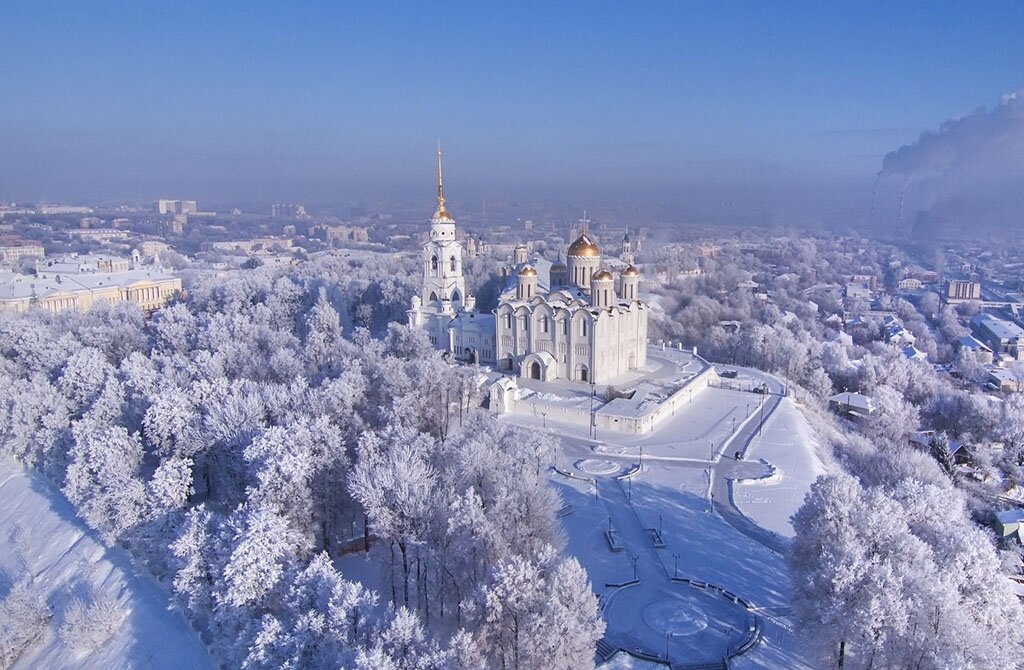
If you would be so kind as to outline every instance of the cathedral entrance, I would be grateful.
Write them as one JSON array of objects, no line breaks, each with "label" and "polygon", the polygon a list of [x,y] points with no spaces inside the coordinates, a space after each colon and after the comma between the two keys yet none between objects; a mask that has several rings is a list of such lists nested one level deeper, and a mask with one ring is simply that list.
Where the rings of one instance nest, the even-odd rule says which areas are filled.
[{"label": "cathedral entrance", "polygon": [[587,366],[582,364],[578,366],[578,372],[577,377],[579,381],[585,382],[589,382],[589,370]]},{"label": "cathedral entrance", "polygon": [[541,380],[541,368],[540,363],[535,361],[531,364],[529,377],[532,379]]}]

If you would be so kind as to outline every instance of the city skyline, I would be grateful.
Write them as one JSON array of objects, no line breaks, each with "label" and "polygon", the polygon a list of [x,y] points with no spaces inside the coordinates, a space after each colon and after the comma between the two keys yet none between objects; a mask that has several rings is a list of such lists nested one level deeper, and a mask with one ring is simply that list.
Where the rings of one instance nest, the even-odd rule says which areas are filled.
[{"label": "city skyline", "polygon": [[1017,6],[915,8],[874,5],[872,11],[818,6],[656,5],[625,8],[602,4],[580,8],[521,5],[511,8],[401,6],[404,11],[308,5],[301,9],[245,6],[146,8],[110,3],[53,10],[18,2],[7,11],[17,29],[0,47],[0,57],[14,65],[1,76],[10,102],[0,114],[0,135],[8,155],[0,174],[0,199],[150,199],[176,193],[206,201],[292,200],[325,203],[376,197],[429,203],[430,146],[442,136],[458,198],[559,199],[628,204],[631,200],[717,202],[740,199],[771,210],[773,193],[830,207],[842,202],[866,211],[864,195],[886,154],[983,105],[991,107],[1020,86],[1024,53],[1013,36]]}]

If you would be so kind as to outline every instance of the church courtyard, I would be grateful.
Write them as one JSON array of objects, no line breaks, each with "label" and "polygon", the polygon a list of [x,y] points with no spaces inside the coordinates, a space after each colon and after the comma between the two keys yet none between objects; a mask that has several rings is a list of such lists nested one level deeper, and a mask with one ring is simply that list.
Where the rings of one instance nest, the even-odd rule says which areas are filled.
[{"label": "church courtyard", "polygon": [[[599,648],[599,660],[609,659],[608,667],[631,667],[634,662],[721,667],[726,658],[732,668],[808,668],[791,633],[788,573],[784,557],[792,531],[788,521],[816,476],[824,471],[817,455],[813,432],[793,400],[783,396],[782,381],[756,371],[739,369],[726,388],[718,387],[724,379],[696,391],[649,432],[640,434],[596,429],[587,421],[562,420],[531,411],[506,412],[505,420],[539,427],[560,438],[552,480],[565,502],[561,513],[569,550],[586,566],[609,628]],[[659,389],[682,389],[708,365],[687,353],[652,346],[648,355],[648,378],[634,381],[658,393]],[[518,382],[548,404],[570,403],[590,410],[590,387],[579,384]],[[769,394],[740,389],[759,389],[766,384]]]}]

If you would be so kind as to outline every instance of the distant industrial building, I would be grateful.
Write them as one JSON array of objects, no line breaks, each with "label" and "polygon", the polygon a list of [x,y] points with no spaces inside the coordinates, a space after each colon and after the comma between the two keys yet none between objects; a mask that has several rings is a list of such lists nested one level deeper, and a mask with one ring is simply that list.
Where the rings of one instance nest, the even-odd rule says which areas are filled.
[{"label": "distant industrial building", "polygon": [[971,322],[976,337],[991,349],[996,359],[1016,361],[1024,360],[1024,329],[1015,323],[986,314],[979,314]]},{"label": "distant industrial building", "polygon": [[284,218],[305,219],[309,218],[304,206],[295,204],[274,204],[271,208],[273,217]]},{"label": "distant industrial building", "polygon": [[161,199],[157,201],[157,210],[159,214],[196,214],[198,210],[196,201],[192,200],[179,200]]},{"label": "distant industrial building", "polygon": [[46,215],[75,214],[93,214],[93,209],[89,207],[54,204],[39,204],[36,209],[36,213]]},{"label": "distant industrial building", "polygon": [[121,239],[126,239],[128,236],[128,231],[122,229],[108,228],[90,228],[86,229],[71,229],[66,231],[69,236],[78,238],[82,240],[103,241]]},{"label": "distant industrial building", "polygon": [[973,280],[948,280],[946,290],[946,301],[950,303],[962,302],[981,299],[981,285],[979,281]]}]

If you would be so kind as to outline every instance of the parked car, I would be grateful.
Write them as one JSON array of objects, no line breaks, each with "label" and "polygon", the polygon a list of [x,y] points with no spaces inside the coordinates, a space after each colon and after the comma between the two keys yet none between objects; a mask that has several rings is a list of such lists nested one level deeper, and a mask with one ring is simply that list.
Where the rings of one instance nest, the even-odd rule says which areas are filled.
[{"label": "parked car", "polygon": [[721,372],[719,374],[722,378],[727,378],[731,379],[736,378],[738,374],[736,370],[725,370]]}]

